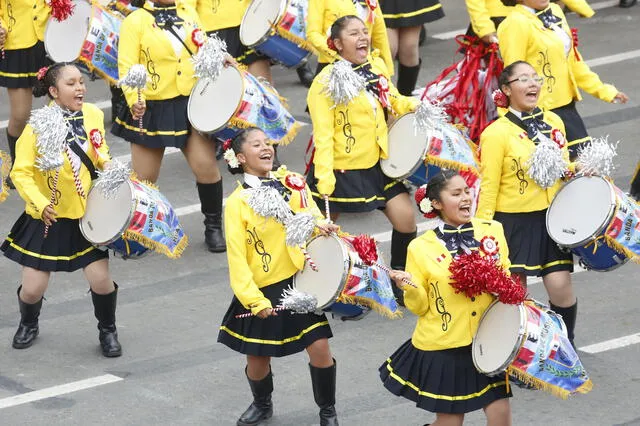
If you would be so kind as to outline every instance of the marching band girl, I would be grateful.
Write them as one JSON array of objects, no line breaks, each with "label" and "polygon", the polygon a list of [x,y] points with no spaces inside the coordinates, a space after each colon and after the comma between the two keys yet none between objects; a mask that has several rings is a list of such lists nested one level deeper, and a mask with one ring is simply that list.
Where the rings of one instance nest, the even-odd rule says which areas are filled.
[{"label": "marching band girl", "polygon": [[416,235],[415,217],[408,192],[404,185],[383,175],[379,161],[386,157],[388,148],[386,119],[388,114],[401,114],[414,110],[418,104],[418,100],[400,95],[390,81],[389,74],[384,62],[377,55],[369,56],[370,43],[367,26],[358,16],[349,15],[338,19],[331,27],[331,42],[336,50],[337,57],[346,61],[355,72],[367,81],[366,88],[346,104],[335,105],[335,100],[327,93],[335,63],[325,68],[315,79],[309,92],[307,100],[314,130],[315,154],[308,178],[313,195],[319,205],[324,207],[324,197],[328,197],[333,220],[341,213],[365,212],[381,209],[393,226],[391,249],[391,266],[396,269],[404,269],[407,245]]},{"label": "marching band girl", "polygon": [[381,0],[381,5],[389,39],[392,58],[398,58],[398,73],[397,88],[401,95],[410,96],[415,88],[420,69],[421,63],[419,48],[420,33],[425,23],[432,22],[444,17],[442,6],[438,0]]},{"label": "marching band girl", "polygon": [[568,153],[562,120],[554,113],[537,107],[543,79],[529,63],[518,61],[506,67],[499,78],[500,90],[506,95],[509,111],[485,129],[480,138],[481,158],[481,183],[477,217],[496,220],[503,225],[510,250],[511,272],[519,275],[522,283],[526,285],[526,276],[541,276],[548,294],[552,310],[561,315],[567,327],[569,340],[573,343],[577,312],[577,301],[574,293],[570,274],[573,270],[573,254],[562,251],[548,234],[545,221],[547,208],[560,185],[559,179],[549,188],[542,187],[526,170],[532,166],[528,163],[535,150],[544,138],[549,139],[560,146],[564,159],[568,161]]},{"label": "marching band girl", "polygon": [[[16,142],[25,127],[32,108],[32,88],[36,82],[36,75],[39,69],[50,63],[46,55],[43,41],[44,29],[50,11],[43,1],[30,2],[11,0],[5,0],[0,3],[0,47],[2,51],[0,61],[0,86],[6,87],[9,100],[10,112],[6,133],[10,156],[15,159]],[[8,184],[13,187],[10,178]]]},{"label": "marching band girl", "polygon": [[63,111],[69,130],[67,138],[68,146],[56,181],[54,171],[42,172],[35,166],[41,154],[36,144],[38,138],[31,125],[27,125],[16,146],[16,160],[11,175],[19,194],[26,201],[25,211],[18,219],[0,248],[8,258],[22,265],[22,282],[17,292],[21,318],[18,329],[13,339],[13,348],[20,349],[30,347],[39,332],[38,320],[44,294],[47,289],[51,272],[58,271],[72,272],[82,268],[90,286],[95,315],[98,320],[99,337],[103,355],[107,357],[119,357],[121,353],[115,322],[116,303],[118,286],[112,280],[108,267],[108,253],[92,246],[80,233],[79,220],[85,213],[86,197],[97,169],[103,169],[110,159],[108,147],[104,139],[103,112],[95,106],[82,102],[86,92],[84,78],[76,66],[65,63],[58,63],[42,71],[41,79],[33,89],[36,97],[47,94]]},{"label": "marching band girl", "polygon": [[[537,74],[545,78],[540,93],[540,106],[557,114],[562,120],[565,127],[571,158],[576,156],[578,147],[590,140],[586,127],[575,106],[575,102],[581,100],[579,88],[604,101],[626,103],[629,98],[613,86],[602,82],[597,74],[591,71],[578,50],[577,32],[571,29],[560,7],[555,4],[550,4],[549,0],[520,0],[509,15],[500,25],[498,32],[500,50],[505,66],[520,60],[525,61],[533,65]],[[507,6],[515,5],[515,0],[502,0]]]},{"label": "marching band girl", "polygon": [[370,35],[370,46],[374,49],[378,49],[380,56],[383,60],[389,75],[394,75],[394,67],[385,24],[380,8],[375,0],[309,0],[307,23],[307,39],[317,51],[318,57],[318,63],[316,71],[316,75],[331,62],[340,58],[337,52],[329,48],[327,44],[327,36],[332,37],[331,30],[332,24],[339,18],[349,15],[359,16],[366,24],[367,30]]},{"label": "marching band girl", "polygon": [[[124,78],[133,64],[143,64],[148,72],[148,83],[142,94],[142,99],[138,102],[136,90],[125,89],[125,95],[130,109],[125,108],[116,119],[111,131],[131,143],[132,166],[139,178],[153,182],[157,181],[166,146],[180,148],[195,177],[205,225],[205,244],[210,252],[225,252],[225,245],[222,229],[222,212],[223,190],[221,175],[216,161],[215,144],[193,129],[188,121],[187,112],[188,95],[196,81],[191,57],[199,47],[202,34],[198,17],[194,9],[186,4],[174,4],[172,0],[158,0],[154,3],[146,2],[143,7],[131,13],[122,23],[118,51],[119,76]],[[143,130],[138,129],[138,121],[141,116],[143,121]]]},{"label": "marching band girl", "polygon": [[[231,287],[235,296],[220,326],[218,341],[247,356],[246,374],[254,400],[238,421],[237,425],[257,425],[272,415],[273,409],[271,398],[273,383],[270,361],[272,357],[282,357],[306,350],[310,359],[309,364],[315,401],[320,408],[320,425],[338,425],[335,407],[336,365],[331,353],[328,340],[332,335],[326,316],[311,313],[294,315],[278,314],[272,309],[277,304],[283,290],[292,285],[294,274],[304,266],[304,256],[300,249],[286,246],[285,226],[272,217],[266,218],[256,213],[245,199],[242,190],[267,186],[275,187],[288,203],[293,213],[310,212],[317,218],[319,230],[325,234],[338,229],[334,224],[324,224],[322,216],[312,201],[309,188],[305,185],[303,176],[281,169],[275,173],[271,173],[274,154],[273,148],[265,133],[257,127],[241,130],[224,153],[232,173],[244,173],[244,182],[228,197],[225,208],[225,227]],[[246,318],[235,318],[247,308],[255,315]]]},{"label": "marching band girl", "polygon": [[[432,425],[463,425],[464,414],[483,408],[489,425],[506,426],[511,424],[510,396],[504,374],[492,377],[480,373],[475,367],[472,359],[471,344],[483,314],[496,297],[485,292],[472,298],[457,292],[451,284],[449,268],[456,255],[479,250],[482,256],[499,256],[499,263],[506,272],[509,267],[509,254],[502,227],[498,222],[471,218],[472,195],[464,179],[453,170],[444,170],[430,180],[419,204],[421,212],[428,214],[436,213],[442,222],[411,242],[408,251],[406,272],[393,271],[391,276],[403,291],[406,307],[419,317],[412,338],[395,351],[379,369],[384,386],[392,393],[415,402],[419,408],[436,413],[437,419]],[[495,241],[493,253],[485,249],[484,239]],[[410,279],[417,287],[405,284],[401,278]]]}]

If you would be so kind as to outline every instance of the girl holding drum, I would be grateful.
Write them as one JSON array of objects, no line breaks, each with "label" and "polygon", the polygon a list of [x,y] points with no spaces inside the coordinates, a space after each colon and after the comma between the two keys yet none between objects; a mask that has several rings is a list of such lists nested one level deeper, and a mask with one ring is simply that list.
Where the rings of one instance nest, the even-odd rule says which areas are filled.
[{"label": "girl holding drum", "polygon": [[[451,284],[449,267],[457,254],[479,250],[483,256],[498,256],[499,263],[506,272],[510,265],[508,251],[502,227],[498,222],[471,218],[472,195],[464,179],[453,170],[444,170],[429,181],[424,198],[420,202],[420,211],[426,214],[436,214],[443,221],[434,229],[428,231],[411,242],[408,251],[406,272],[392,271],[391,276],[403,291],[407,308],[419,317],[411,339],[398,348],[379,369],[384,386],[392,393],[414,401],[419,408],[436,413],[437,419],[432,425],[462,425],[465,413],[484,408],[488,425],[511,426],[510,396],[504,374],[492,377],[480,373],[473,364],[471,344],[483,314],[496,297],[486,292],[472,298],[457,292]],[[401,278],[411,279],[418,287],[407,286]],[[494,245],[485,245],[484,241],[493,241]]]},{"label": "girl holding drum", "polygon": [[[257,128],[248,128],[238,133],[224,154],[232,173],[244,173],[244,182],[228,197],[225,208],[225,227],[231,286],[235,296],[221,324],[218,341],[247,356],[246,374],[254,399],[238,421],[238,425],[257,425],[272,415],[273,409],[271,398],[273,383],[270,363],[272,357],[281,357],[307,350],[315,401],[319,405],[321,425],[338,425],[335,408],[336,366],[327,339],[333,336],[325,315],[307,314],[288,315],[284,313],[277,314],[272,308],[276,305],[284,289],[292,285],[294,274],[304,266],[304,255],[300,249],[286,246],[285,226],[273,218],[266,218],[257,214],[245,199],[243,190],[265,186],[274,187],[285,197],[293,213],[309,212],[316,216],[320,233],[327,234],[338,229],[335,225],[324,223],[322,215],[311,200],[310,191],[301,175],[280,170],[275,174],[271,173],[274,154],[273,147],[264,132]],[[240,318],[235,316],[250,308],[254,316]]]},{"label": "girl holding drum", "polygon": [[[157,181],[166,146],[180,148],[196,179],[196,184],[204,218],[206,247],[212,252],[225,252],[225,245],[222,229],[222,212],[223,190],[221,175],[216,161],[215,144],[190,126],[187,114],[188,95],[196,81],[191,56],[197,49],[195,34],[200,30],[199,18],[191,6],[181,4],[175,5],[172,0],[158,0],[154,3],[149,2],[126,17],[121,26],[118,59],[120,78],[124,77],[133,64],[143,64],[148,72],[148,82],[140,101],[136,90],[125,89],[126,100],[130,108],[125,108],[116,119],[111,130],[114,135],[119,136],[131,143],[132,166],[139,178],[153,182]],[[143,130],[139,129],[138,121],[141,116],[143,121]]]},{"label": "girl holding drum", "polygon": [[379,55],[383,60],[389,75],[393,75],[394,71],[393,58],[389,45],[389,41],[383,16],[377,1],[351,0],[309,0],[309,5],[307,21],[307,39],[317,51],[318,57],[317,74],[330,63],[340,58],[338,52],[328,47],[327,36],[334,37],[330,30],[334,22],[339,18],[349,15],[359,16],[366,26],[371,39],[370,47],[379,50]]},{"label": "girl holding drum", "polygon": [[76,66],[65,63],[58,63],[41,71],[41,79],[33,89],[36,97],[47,94],[62,110],[70,129],[67,138],[69,146],[64,155],[64,163],[58,172],[42,172],[36,165],[41,155],[33,128],[28,124],[18,140],[15,163],[11,174],[17,190],[26,203],[25,211],[18,219],[0,248],[8,258],[22,265],[22,284],[18,289],[18,299],[21,316],[20,324],[13,340],[13,348],[20,349],[30,347],[39,332],[38,321],[44,293],[47,289],[51,272],[58,271],[72,272],[82,268],[90,286],[95,315],[98,320],[99,338],[103,355],[107,357],[118,357],[122,354],[115,323],[115,315],[118,286],[112,280],[108,267],[108,253],[92,246],[81,233],[78,222],[85,212],[87,194],[97,169],[103,169],[110,160],[109,150],[104,138],[103,112],[92,104],[82,103],[86,92],[84,78]]},{"label": "girl holding drum", "polygon": [[391,249],[391,266],[395,269],[404,269],[407,246],[417,233],[413,208],[406,188],[402,183],[386,177],[380,167],[380,158],[386,158],[388,148],[386,119],[389,113],[398,115],[415,110],[419,100],[400,95],[391,82],[385,63],[376,55],[369,55],[370,41],[367,26],[358,16],[349,15],[338,19],[331,27],[331,41],[336,49],[337,57],[346,61],[356,74],[367,81],[366,89],[361,91],[346,104],[336,105],[334,99],[327,93],[335,63],[325,68],[315,79],[307,98],[314,131],[315,154],[308,178],[316,202],[322,207],[327,196],[334,221],[342,213],[368,212],[378,209],[382,210],[393,226]]},{"label": "girl holding drum", "polygon": [[571,158],[576,157],[578,147],[590,140],[586,127],[575,106],[575,102],[581,100],[580,89],[606,102],[626,103],[629,98],[613,86],[602,82],[597,74],[591,71],[578,51],[577,30],[571,29],[560,7],[547,0],[503,0],[504,5],[515,6],[510,14],[499,26],[498,35],[500,52],[506,66],[519,60],[525,61],[533,65],[537,74],[543,77],[543,84],[540,93],[539,105],[545,109],[553,111],[563,120]]},{"label": "girl holding drum", "polygon": [[[50,63],[46,55],[43,41],[44,29],[48,17],[49,9],[43,1],[31,2],[8,0],[0,3],[0,47],[2,54],[0,61],[0,86],[7,88],[10,108],[10,115],[6,133],[10,156],[15,159],[16,142],[25,127],[32,108],[32,88],[36,82],[36,75],[39,69]],[[7,183],[13,188],[10,178]]]},{"label": "girl holding drum", "polygon": [[506,95],[509,111],[485,129],[480,138],[481,160],[481,184],[477,218],[498,220],[503,225],[510,250],[511,272],[520,276],[521,282],[526,285],[526,276],[541,276],[548,294],[552,310],[561,315],[567,327],[569,340],[573,343],[577,312],[577,301],[574,293],[570,274],[573,270],[573,258],[571,253],[562,251],[550,237],[546,228],[546,211],[561,183],[559,178],[550,188],[541,187],[530,175],[528,162],[543,139],[549,139],[560,146],[564,158],[568,161],[568,152],[563,123],[559,116],[550,111],[542,110],[537,107],[543,79],[529,63],[518,61],[506,67],[499,78],[500,89]]}]

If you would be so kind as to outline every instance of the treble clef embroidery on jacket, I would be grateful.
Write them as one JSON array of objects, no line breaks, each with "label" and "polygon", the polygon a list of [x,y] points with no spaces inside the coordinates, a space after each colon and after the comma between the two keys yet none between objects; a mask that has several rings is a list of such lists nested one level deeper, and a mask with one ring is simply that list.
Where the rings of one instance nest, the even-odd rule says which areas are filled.
[{"label": "treble clef embroidery on jacket", "polygon": [[547,52],[537,52],[540,57],[537,62],[542,66],[542,72],[546,79],[547,90],[549,93],[553,93],[553,87],[555,84],[556,80],[555,76],[551,73],[551,65],[548,59],[548,49]]},{"label": "treble clef embroidery on jacket", "polygon": [[448,324],[451,322],[452,318],[451,314],[448,312],[445,306],[444,300],[439,291],[438,282],[433,283],[429,283],[435,293],[435,298],[436,308],[437,312],[441,315],[442,323],[442,330],[447,332],[448,328]]},{"label": "treble clef embroidery on jacket", "polygon": [[348,115],[348,110],[344,111],[344,112],[340,111],[340,115],[337,120],[337,124],[342,127],[342,131],[346,138],[345,152],[350,153],[352,149],[356,142],[356,140],[352,133],[352,127]]},{"label": "treble clef embroidery on jacket", "polygon": [[15,24],[16,24],[16,20],[13,14],[12,5],[10,2],[7,2],[7,14],[9,19],[8,20],[8,27],[7,32],[11,33]]},{"label": "treble clef embroidery on jacket", "polygon": [[255,226],[252,231],[248,229],[246,231],[248,235],[247,239],[247,243],[254,246],[256,253],[261,256],[262,264],[262,268],[264,272],[268,272],[270,263],[272,258],[270,254],[266,250],[263,242],[258,235]]},{"label": "treble clef embroidery on jacket", "polygon": [[61,191],[56,187],[54,191],[54,180],[55,172],[51,173],[47,173],[47,185],[51,191],[54,196],[53,203],[51,203],[55,206],[57,206],[61,197]]},{"label": "treble clef embroidery on jacket", "polygon": [[212,13],[217,13],[219,7],[221,2],[221,0],[212,0]]},{"label": "treble clef embroidery on jacket", "polygon": [[521,163],[519,159],[512,159],[512,163],[511,170],[516,172],[516,177],[519,181],[519,194],[524,195],[525,190],[528,186],[528,182],[525,177],[525,173],[522,168]]},{"label": "treble clef embroidery on jacket", "polygon": [[149,84],[152,89],[155,90],[158,88],[158,84],[160,80],[160,74],[157,73],[155,69],[155,65],[151,57],[150,52],[148,47],[146,50],[140,50],[143,57],[143,61],[146,62],[146,68],[149,73],[150,77],[150,82]]}]

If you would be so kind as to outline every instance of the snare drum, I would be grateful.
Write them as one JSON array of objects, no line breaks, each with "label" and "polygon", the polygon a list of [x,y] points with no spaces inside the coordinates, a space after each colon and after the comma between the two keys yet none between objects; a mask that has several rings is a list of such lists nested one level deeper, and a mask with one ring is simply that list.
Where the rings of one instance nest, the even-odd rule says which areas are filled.
[{"label": "snare drum", "polygon": [[308,2],[303,0],[253,0],[247,9],[241,23],[239,35],[241,43],[248,47],[253,48],[271,59],[288,67],[296,68],[306,63],[311,52],[310,48],[306,39],[306,23]]},{"label": "snare drum", "polygon": [[299,125],[294,118],[286,109],[280,97],[273,89],[262,84],[252,75],[233,66],[229,66],[222,69],[219,77],[214,81],[207,79],[199,79],[194,86],[189,98],[187,111],[189,120],[193,127],[201,132],[210,133],[222,140],[233,138],[240,129],[253,126],[263,129],[269,138],[276,143],[285,144],[293,140],[299,129]]},{"label": "snare drum", "polygon": [[331,312],[348,317],[356,316],[364,312],[360,305],[371,308],[389,317],[395,317],[400,315],[397,303],[394,298],[390,279],[387,273],[375,265],[370,267],[363,264],[347,237],[341,237],[333,235],[326,237],[316,237],[307,244],[307,251],[317,266],[318,271],[313,271],[307,263],[304,268],[296,274],[294,279],[295,287],[300,291],[314,295],[318,301],[318,309]]},{"label": "snare drum", "polygon": [[97,246],[105,246],[124,259],[137,259],[146,254],[148,250],[153,250],[173,259],[179,257],[187,244],[187,238],[178,221],[177,216],[170,203],[153,185],[142,182],[132,177],[119,188],[113,197],[107,198],[94,187],[90,190],[87,199],[87,207],[84,215],[80,220],[80,230],[88,241]]},{"label": "snare drum", "polygon": [[599,271],[607,271],[617,268],[631,258],[636,261],[640,260],[640,205],[603,177],[594,176],[590,177],[583,176],[571,180],[558,191],[547,211],[546,222],[547,230],[551,238],[561,246],[569,248],[580,258],[580,263],[584,268]]},{"label": "snare drum", "polygon": [[568,339],[565,325],[561,318],[542,304],[528,299],[524,304],[508,305],[496,301],[486,310],[482,317],[472,345],[472,355],[474,364],[480,372],[492,376],[505,372],[526,384],[564,398],[575,392],[586,393],[591,390],[592,384],[576,353]]},{"label": "snare drum", "polygon": [[44,43],[47,54],[55,62],[68,62],[79,61],[90,73],[94,73],[105,79],[114,86],[118,80],[118,62],[117,64],[119,34],[122,18],[113,13],[96,3],[90,3],[85,0],[74,0],[74,10],[72,15],[61,23],[54,19],[49,20],[45,30]]}]

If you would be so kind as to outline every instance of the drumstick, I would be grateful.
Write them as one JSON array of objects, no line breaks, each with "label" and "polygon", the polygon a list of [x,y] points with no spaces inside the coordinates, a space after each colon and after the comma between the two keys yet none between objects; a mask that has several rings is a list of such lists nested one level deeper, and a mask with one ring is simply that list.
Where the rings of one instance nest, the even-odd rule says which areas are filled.
[{"label": "drumstick", "polygon": [[[387,266],[380,263],[376,261],[372,263],[389,274],[391,273],[391,271]],[[408,279],[406,278],[402,278],[401,281],[415,288],[418,288],[418,286]]]},{"label": "drumstick", "polygon": [[[138,88],[137,91],[137,101],[139,105],[142,101],[142,92],[141,88]],[[143,134],[143,117],[142,114],[139,118],[139,133]]]},{"label": "drumstick", "polygon": [[[51,194],[49,206],[53,208],[56,197],[56,193],[59,175],[59,169],[57,169],[54,177]],[[49,227],[50,225],[46,224],[44,230],[44,238],[47,238],[48,234]]]},{"label": "drumstick", "polygon": [[328,195],[323,195],[323,197],[325,205],[325,213],[326,217],[329,222],[331,221],[330,212],[329,198]]},{"label": "drumstick", "polygon": [[306,260],[313,271],[318,272],[318,270],[317,266],[311,257],[306,249],[302,247],[300,247],[304,255]]},{"label": "drumstick", "polygon": [[[245,313],[235,315],[235,318],[245,318],[250,317],[255,315],[250,311]],[[272,307],[272,311],[276,311],[276,312],[285,310],[288,309],[282,306],[277,306],[273,308]]]}]

